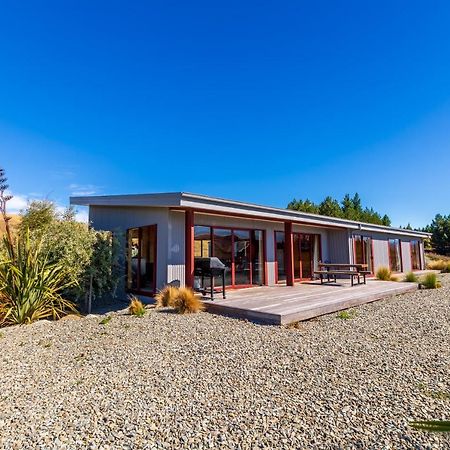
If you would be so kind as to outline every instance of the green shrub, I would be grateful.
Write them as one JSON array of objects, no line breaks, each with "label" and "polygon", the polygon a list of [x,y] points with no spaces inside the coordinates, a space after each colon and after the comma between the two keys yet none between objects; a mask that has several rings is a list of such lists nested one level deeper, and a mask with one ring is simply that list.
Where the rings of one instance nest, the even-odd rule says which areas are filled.
[{"label": "green shrub", "polygon": [[425,276],[421,281],[421,285],[426,289],[435,289],[440,287],[441,286],[440,282],[437,278],[437,275],[434,273],[429,273],[425,275]]},{"label": "green shrub", "polygon": [[412,272],[408,272],[405,277],[404,281],[407,282],[412,282],[417,283],[419,281],[417,276]]},{"label": "green shrub", "polygon": [[382,266],[377,270],[376,274],[376,278],[383,281],[387,281],[391,280],[391,276],[392,276],[391,272],[388,267]]},{"label": "green shrub", "polygon": [[71,286],[64,291],[64,295],[74,301],[79,302],[90,292],[92,298],[100,297],[105,294],[110,294],[114,296],[119,280],[123,275],[118,261],[119,249],[119,240],[109,232],[94,230],[84,223],[76,222],[74,209],[68,209],[63,214],[58,213],[54,204],[48,201],[32,201],[22,214],[19,232],[21,236],[29,232],[31,240],[41,242],[43,250],[47,252],[51,261],[57,261],[67,269],[68,275],[72,282]]},{"label": "green shrub", "polygon": [[38,241],[32,242],[27,233],[18,238],[15,243],[10,243],[6,237],[2,240],[3,256],[0,265],[0,326],[29,323],[42,319],[48,318],[53,320],[58,319],[70,312],[76,312],[74,304],[61,295],[63,291],[75,285],[76,281],[71,277],[68,269],[58,262],[54,262],[49,258],[49,254],[43,249],[42,242]]}]

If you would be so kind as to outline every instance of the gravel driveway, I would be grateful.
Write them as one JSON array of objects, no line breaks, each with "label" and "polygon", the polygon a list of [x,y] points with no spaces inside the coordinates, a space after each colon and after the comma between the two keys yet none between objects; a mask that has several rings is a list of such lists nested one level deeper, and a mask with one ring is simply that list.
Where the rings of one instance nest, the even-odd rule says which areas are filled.
[{"label": "gravel driveway", "polygon": [[263,326],[204,313],[190,316],[179,316],[169,312],[152,310],[142,319],[114,313],[108,325],[100,325],[101,316],[3,329],[0,339],[0,447],[5,449],[48,448],[134,449],[143,448],[231,448],[235,449],[348,448],[398,449],[409,448],[450,448],[450,435],[416,432],[407,425],[413,419],[450,419],[450,278],[443,277],[444,287],[433,291],[419,291],[359,307],[350,319],[345,320],[334,314],[290,328]]}]

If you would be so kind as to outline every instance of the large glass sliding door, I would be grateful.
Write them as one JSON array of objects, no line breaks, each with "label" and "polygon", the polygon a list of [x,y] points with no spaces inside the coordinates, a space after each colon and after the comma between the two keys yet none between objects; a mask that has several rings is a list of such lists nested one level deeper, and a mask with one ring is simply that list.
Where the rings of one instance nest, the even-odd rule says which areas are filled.
[{"label": "large glass sliding door", "polygon": [[217,257],[228,267],[225,280],[227,286],[240,287],[255,285],[263,285],[265,281],[264,262],[264,232],[261,230],[254,230],[200,226],[194,226],[194,257],[203,257],[212,256]]},{"label": "large glass sliding door", "polygon": [[233,230],[233,268],[234,276],[233,285],[251,285],[251,259],[250,230]]},{"label": "large glass sliding door", "polygon": [[225,265],[225,266],[230,269],[226,271],[225,280],[226,285],[232,285],[233,250],[232,235],[232,231],[229,229],[214,228],[213,230],[212,243],[213,241],[212,250],[212,256],[218,257]]},{"label": "large glass sliding door", "polygon": [[[320,235],[316,234],[298,233],[293,233],[293,253],[294,279],[297,281],[309,280],[313,278],[314,270],[317,270],[320,258],[321,245],[320,242]],[[275,231],[275,244],[277,268],[277,281],[286,281],[285,264],[285,252],[284,248],[285,240],[285,233],[280,231]]]},{"label": "large glass sliding door", "polygon": [[402,259],[401,254],[400,239],[389,239],[388,243],[389,251],[389,256],[390,270],[393,272],[402,272]]},{"label": "large glass sliding door", "polygon": [[311,279],[313,274],[313,247],[314,235],[308,234],[302,234],[300,238],[300,251],[301,273],[301,279]]},{"label": "large glass sliding door", "polygon": [[353,236],[354,252],[354,264],[367,264],[367,270],[373,273],[373,261],[372,244],[372,240],[370,237],[358,235]]},{"label": "large glass sliding door", "polygon": [[127,232],[127,286],[128,290],[146,294],[153,294],[156,290],[156,225],[142,227],[129,229]]}]

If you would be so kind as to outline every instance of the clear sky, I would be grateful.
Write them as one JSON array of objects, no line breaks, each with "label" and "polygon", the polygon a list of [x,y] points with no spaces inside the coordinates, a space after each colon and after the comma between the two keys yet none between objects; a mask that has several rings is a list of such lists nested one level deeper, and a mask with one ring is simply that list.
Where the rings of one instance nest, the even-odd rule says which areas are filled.
[{"label": "clear sky", "polygon": [[450,214],[450,1],[203,1],[42,1],[3,1],[0,13],[0,165],[7,170],[17,209],[29,198],[47,197],[64,206],[70,195],[187,191],[283,207],[294,197],[319,201],[328,194],[340,199],[346,193],[359,192],[365,204],[391,216],[394,225],[425,226],[437,212]]}]

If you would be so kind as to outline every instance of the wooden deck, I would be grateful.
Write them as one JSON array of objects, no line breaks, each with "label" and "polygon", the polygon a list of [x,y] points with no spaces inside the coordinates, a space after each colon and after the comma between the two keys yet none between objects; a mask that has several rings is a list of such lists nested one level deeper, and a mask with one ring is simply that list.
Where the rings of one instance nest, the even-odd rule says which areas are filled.
[{"label": "wooden deck", "polygon": [[314,282],[298,284],[292,287],[282,286],[268,286],[226,291],[228,296],[225,300],[219,295],[212,301],[205,301],[207,310],[212,313],[250,320],[259,323],[279,325],[310,319],[322,315],[331,313],[391,296],[416,290],[418,287],[416,283],[388,282],[373,280],[368,280],[366,285],[358,285],[351,287],[349,281],[320,285],[320,282]]}]

